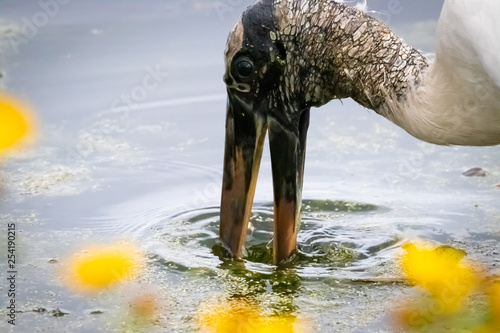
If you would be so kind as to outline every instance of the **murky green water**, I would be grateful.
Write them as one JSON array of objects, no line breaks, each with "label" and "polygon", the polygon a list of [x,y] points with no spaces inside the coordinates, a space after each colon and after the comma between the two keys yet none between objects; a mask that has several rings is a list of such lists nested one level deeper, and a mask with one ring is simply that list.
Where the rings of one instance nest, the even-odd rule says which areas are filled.
[{"label": "murky green water", "polygon": [[[410,240],[424,239],[465,249],[471,258],[499,275],[500,229],[500,148],[437,147],[419,142],[382,118],[348,101],[333,102],[312,112],[305,175],[302,223],[297,254],[281,267],[272,266],[269,245],[272,233],[272,194],[269,152],[265,150],[257,188],[245,261],[227,260],[217,242],[225,112],[222,53],[228,32],[246,3],[232,1],[221,15],[210,1],[123,1],[119,2],[73,1],[65,5],[30,37],[13,49],[12,36],[24,36],[23,18],[30,20],[43,9],[35,2],[1,1],[0,5],[1,61],[1,86],[32,104],[39,117],[39,140],[36,146],[2,162],[0,169],[2,184],[0,211],[2,249],[6,253],[6,223],[16,223],[18,263],[17,324],[14,328],[5,322],[6,285],[2,285],[1,329],[16,332],[67,332],[148,331],[188,332],[197,330],[196,314],[201,304],[238,296],[256,300],[264,311],[275,314],[292,313],[305,317],[318,332],[392,332],[390,313],[412,294],[412,289],[399,282],[398,258],[401,245]],[[122,240],[133,242],[145,253],[143,274],[132,283],[94,297],[78,295],[65,287],[59,274],[70,255],[93,243],[108,243]],[[152,323],[137,322],[127,314],[131,295],[146,289],[158,296],[159,317]],[[486,177],[464,177],[461,173],[475,166],[487,170]],[[400,32],[408,29],[396,16],[392,22]],[[437,10],[418,18],[422,22],[438,16]],[[0,270],[6,272],[6,256],[1,253]],[[408,8],[399,15],[411,16]]]}]

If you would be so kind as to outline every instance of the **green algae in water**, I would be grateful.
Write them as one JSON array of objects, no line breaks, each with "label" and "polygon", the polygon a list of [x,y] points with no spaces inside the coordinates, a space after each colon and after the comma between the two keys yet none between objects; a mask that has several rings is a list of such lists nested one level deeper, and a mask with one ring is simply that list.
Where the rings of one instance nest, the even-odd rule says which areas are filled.
[{"label": "green algae in water", "polygon": [[302,200],[302,211],[310,213],[315,212],[347,212],[351,213],[364,212],[370,212],[375,211],[379,209],[379,207],[375,205],[344,201],[320,200]]}]

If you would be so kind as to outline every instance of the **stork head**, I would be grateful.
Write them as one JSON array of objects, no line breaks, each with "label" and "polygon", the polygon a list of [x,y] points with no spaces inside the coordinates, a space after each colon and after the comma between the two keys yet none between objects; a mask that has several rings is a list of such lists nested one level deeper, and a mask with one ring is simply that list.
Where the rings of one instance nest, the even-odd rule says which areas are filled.
[{"label": "stork head", "polygon": [[309,108],[312,104],[306,100],[306,96],[295,80],[299,80],[300,66],[289,57],[280,36],[278,19],[273,1],[263,0],[248,8],[230,34],[225,55],[226,65],[224,79],[227,86],[227,110],[224,167],[220,220],[220,236],[223,243],[234,257],[243,257],[244,248],[265,134],[269,130],[274,192],[274,239],[273,246],[274,262],[278,263],[289,256],[296,249],[296,239],[300,218],[301,198],[307,128],[309,121]]},{"label": "stork head", "polygon": [[260,0],[245,11],[229,36],[225,57],[226,64],[224,78],[228,92],[224,167],[220,222],[220,238],[234,257],[242,257],[265,134],[269,130],[274,193],[274,262],[278,263],[289,256],[296,247],[296,240],[300,217],[301,197],[306,141],[310,107],[319,107],[331,100],[350,97],[360,104],[381,114],[394,121],[398,103],[404,102],[409,91],[420,83],[422,73],[428,65],[424,56],[401,40],[384,24],[355,8],[338,1],[312,0]]}]

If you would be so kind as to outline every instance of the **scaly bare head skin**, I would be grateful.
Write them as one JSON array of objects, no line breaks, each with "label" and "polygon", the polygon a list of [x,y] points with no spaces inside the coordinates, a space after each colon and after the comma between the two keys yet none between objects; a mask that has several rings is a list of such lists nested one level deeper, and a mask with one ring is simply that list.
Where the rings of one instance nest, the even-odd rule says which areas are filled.
[{"label": "scaly bare head skin", "polygon": [[[362,105],[378,112],[387,98],[397,100],[404,98],[410,88],[419,85],[423,71],[428,65],[426,58],[413,48],[405,43],[389,29],[386,25],[353,7],[332,1],[318,0],[300,1],[292,0],[258,1],[247,10],[235,29],[241,33],[230,35],[226,55],[226,77],[231,74],[231,64],[238,60],[234,56],[248,53],[259,57],[259,65],[254,69],[264,71],[274,63],[279,69],[271,94],[276,105],[283,104],[297,112],[307,107],[324,105],[331,100],[350,97]],[[262,76],[254,83],[255,93],[264,82]]]}]

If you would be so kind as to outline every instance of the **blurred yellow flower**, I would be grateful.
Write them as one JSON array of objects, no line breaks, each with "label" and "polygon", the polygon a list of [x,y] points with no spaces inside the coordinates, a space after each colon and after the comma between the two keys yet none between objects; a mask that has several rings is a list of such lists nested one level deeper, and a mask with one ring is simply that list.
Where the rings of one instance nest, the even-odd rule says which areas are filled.
[{"label": "blurred yellow flower", "polygon": [[70,264],[69,272],[64,275],[70,287],[79,291],[86,292],[95,292],[111,286],[118,282],[131,279],[136,275],[139,267],[139,255],[137,251],[129,245],[121,244],[104,247],[94,247],[82,254],[75,255]]},{"label": "blurred yellow flower", "polygon": [[405,253],[402,258],[402,267],[409,281],[428,290],[443,313],[447,313],[455,311],[461,306],[465,298],[472,290],[477,283],[477,278],[472,268],[466,264],[461,262],[462,258],[466,255],[465,251],[448,246],[440,246],[436,248],[423,244],[416,245],[412,243],[408,243],[403,246]]},{"label": "blurred yellow flower", "polygon": [[17,99],[0,92],[0,154],[26,140],[34,133],[33,119],[29,107],[28,107]]},{"label": "blurred yellow flower", "polygon": [[234,299],[223,304],[202,310],[199,317],[202,332],[207,333],[231,333],[235,332],[248,333],[299,333],[306,332],[305,324],[298,321],[296,317],[291,315],[278,317],[264,315],[259,312],[258,308],[254,306],[246,300]]}]

